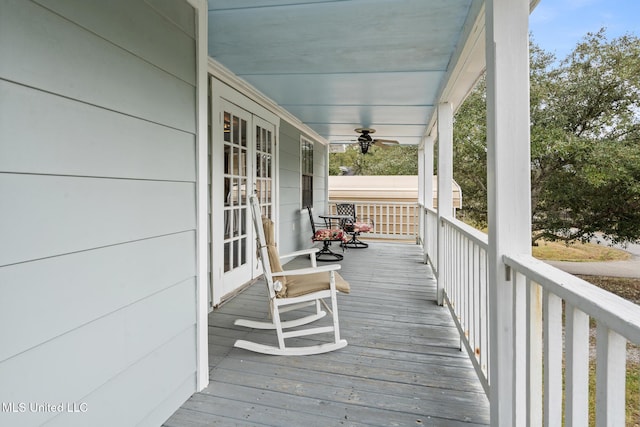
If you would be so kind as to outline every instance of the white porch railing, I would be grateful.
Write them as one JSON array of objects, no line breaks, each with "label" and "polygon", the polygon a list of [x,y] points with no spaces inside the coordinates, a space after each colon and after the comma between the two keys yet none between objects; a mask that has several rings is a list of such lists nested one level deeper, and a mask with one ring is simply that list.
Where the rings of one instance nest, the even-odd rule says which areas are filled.
[{"label": "white porch railing", "polygon": [[[626,341],[636,344],[640,343],[640,306],[630,302],[576,277],[555,268],[530,256],[504,256],[504,263],[512,269],[511,279],[514,285],[515,329],[515,348],[525,344],[526,356],[516,354],[516,373],[520,368],[524,376],[521,394],[527,390],[531,417],[542,418],[544,412],[545,423],[560,425],[562,414],[562,327],[563,301],[565,319],[564,338],[565,382],[565,426],[587,426],[589,409],[588,394],[588,381],[590,350],[590,320],[596,323],[595,361],[596,365],[596,426],[625,426]],[[534,395],[533,390],[540,390],[540,384],[544,385],[544,403],[539,393]]]},{"label": "white porch railing", "polygon": [[336,213],[335,203],[355,203],[356,215],[359,221],[373,220],[375,225],[372,232],[362,233],[361,237],[372,238],[397,239],[404,240],[417,240],[419,229],[419,214],[420,210],[417,202],[356,201],[358,202],[349,201],[335,200],[331,199],[329,202],[329,209],[331,213]]},{"label": "white porch railing", "polygon": [[425,249],[425,262],[429,262],[435,274],[437,274],[437,267],[438,263],[437,254],[438,245],[437,234],[438,227],[437,226],[438,220],[437,211],[431,208],[424,207],[423,222],[423,231],[422,242]]},{"label": "white porch railing", "polygon": [[[626,343],[640,344],[640,306],[632,303],[528,255],[503,256],[513,287],[513,372],[498,373],[513,376],[514,384],[514,396],[513,425],[550,426],[572,426],[589,426],[589,393],[595,393],[596,426],[625,426]],[[490,384],[490,346],[489,313],[498,308],[489,307],[488,290],[488,239],[486,235],[454,219],[443,219],[439,225],[435,211],[425,208],[426,240],[425,249],[433,266],[437,247],[430,243],[440,227],[440,238],[445,239],[444,261],[437,279],[443,281],[445,296],[444,301],[451,311],[459,329],[462,345],[468,352],[488,396]],[[589,359],[595,359],[596,391],[589,390]],[[594,334],[590,332],[590,321],[596,325]],[[595,335],[595,351],[590,343]]]},{"label": "white porch railing", "polygon": [[[438,272],[437,238],[431,238],[434,234],[428,234],[426,239],[430,251],[429,258],[440,282],[444,287],[444,302],[450,310],[461,337],[461,346],[466,349],[487,396],[489,395],[490,361],[488,301],[488,280],[487,235],[460,221],[453,218],[442,218],[440,225],[440,235],[444,240],[443,261]],[[427,232],[437,234],[438,230],[437,212],[431,209],[426,209]]]}]

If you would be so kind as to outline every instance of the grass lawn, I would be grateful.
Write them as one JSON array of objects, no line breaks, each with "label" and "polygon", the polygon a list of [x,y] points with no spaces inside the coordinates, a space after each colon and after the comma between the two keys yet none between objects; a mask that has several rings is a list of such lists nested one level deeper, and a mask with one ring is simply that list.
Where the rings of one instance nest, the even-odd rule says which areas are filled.
[{"label": "grass lawn", "polygon": [[567,244],[563,242],[553,242],[541,241],[538,246],[532,246],[532,252],[534,257],[545,260],[562,261],[588,262],[593,261],[604,261],[625,260],[630,258],[630,254],[624,251],[604,245],[600,245],[591,243],[577,243]]}]

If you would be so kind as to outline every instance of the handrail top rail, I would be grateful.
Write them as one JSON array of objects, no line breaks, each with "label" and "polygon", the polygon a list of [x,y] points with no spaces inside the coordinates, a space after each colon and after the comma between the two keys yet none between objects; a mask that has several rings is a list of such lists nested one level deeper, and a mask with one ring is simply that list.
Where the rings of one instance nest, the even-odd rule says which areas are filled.
[{"label": "handrail top rail", "polygon": [[372,200],[362,200],[348,199],[350,200],[344,199],[331,199],[327,200],[329,204],[342,203],[351,203],[356,204],[356,208],[359,205],[397,205],[418,206],[418,203],[414,201],[410,202],[397,201],[377,200],[378,201]]},{"label": "handrail top rail", "polygon": [[428,207],[422,204],[420,204],[427,212],[432,214],[437,215],[437,209],[436,209],[432,207]]},{"label": "handrail top rail", "polygon": [[508,266],[520,272],[552,293],[557,295],[568,303],[589,315],[632,342],[638,344],[640,343],[640,306],[594,285],[569,273],[563,271],[528,254],[520,254],[518,255],[503,255],[503,262]]},{"label": "handrail top rail", "polygon": [[451,217],[441,217],[442,224],[447,224],[453,227],[464,234],[468,238],[478,245],[485,249],[488,249],[488,235],[485,233],[455,218]]}]

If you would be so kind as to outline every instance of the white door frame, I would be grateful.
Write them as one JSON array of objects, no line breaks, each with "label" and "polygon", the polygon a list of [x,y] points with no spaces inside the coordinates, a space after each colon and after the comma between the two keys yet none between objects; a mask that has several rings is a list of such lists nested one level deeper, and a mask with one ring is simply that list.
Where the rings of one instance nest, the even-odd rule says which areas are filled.
[{"label": "white door frame", "polygon": [[[211,133],[212,137],[211,150],[211,189],[210,198],[212,215],[210,224],[212,240],[211,245],[211,286],[212,306],[216,306],[228,295],[248,281],[262,273],[255,268],[256,262],[252,259],[248,259],[247,265],[249,270],[244,269],[225,274],[224,269],[224,217],[222,213],[224,208],[221,203],[224,198],[224,157],[222,141],[215,139],[223,133],[224,120],[222,116],[225,106],[237,109],[239,116],[242,110],[247,113],[249,147],[247,165],[249,171],[246,191],[250,192],[254,190],[255,169],[254,164],[255,151],[254,140],[255,125],[253,117],[258,117],[256,121],[262,125],[266,122],[273,125],[274,150],[273,163],[273,218],[277,219],[278,193],[278,159],[277,138],[279,130],[279,117],[242,94],[213,77],[210,77],[211,97]],[[255,243],[250,218],[246,218],[249,251],[247,255],[251,258],[255,257]]]},{"label": "white door frame", "polygon": [[197,156],[197,198],[196,202],[197,208],[196,220],[197,224],[197,263],[196,318],[196,370],[196,390],[201,391],[209,384],[208,345],[208,313],[210,304],[208,280],[208,255],[207,234],[208,214],[207,209],[208,203],[207,178],[208,138],[207,134],[208,112],[207,106],[208,94],[208,54],[207,50],[208,28],[208,5],[206,0],[186,0],[194,8],[196,16],[196,80],[197,128],[196,150]]}]

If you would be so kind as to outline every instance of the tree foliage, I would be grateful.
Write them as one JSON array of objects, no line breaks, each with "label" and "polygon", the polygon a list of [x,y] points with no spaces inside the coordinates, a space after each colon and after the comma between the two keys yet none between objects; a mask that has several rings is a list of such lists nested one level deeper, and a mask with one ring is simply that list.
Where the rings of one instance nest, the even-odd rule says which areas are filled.
[{"label": "tree foliage", "polygon": [[462,209],[460,213],[462,219],[475,225],[481,229],[487,227],[487,158],[486,123],[486,85],[484,77],[459,109],[454,119],[454,179],[461,187],[463,199]]},{"label": "tree foliage", "polygon": [[371,147],[367,154],[361,154],[359,146],[349,146],[344,153],[330,153],[329,158],[329,175],[342,175],[346,169],[350,174],[357,175],[418,175],[418,147],[413,145],[399,145],[397,146],[388,146],[387,148]]},{"label": "tree foliage", "polygon": [[[587,35],[565,59],[556,64],[554,56],[531,44],[530,90],[531,112],[531,163],[533,240],[544,238],[550,240],[589,240],[597,233],[602,233],[614,242],[639,241],[640,234],[640,41],[636,36],[627,35],[608,41],[605,30]],[[482,81],[457,113],[454,130],[454,177],[461,185],[465,199],[464,214],[469,221],[486,225],[486,126],[484,85]]]}]

